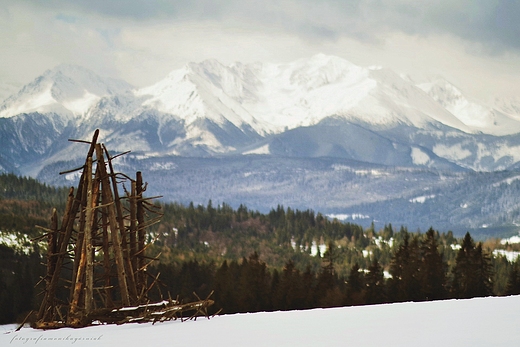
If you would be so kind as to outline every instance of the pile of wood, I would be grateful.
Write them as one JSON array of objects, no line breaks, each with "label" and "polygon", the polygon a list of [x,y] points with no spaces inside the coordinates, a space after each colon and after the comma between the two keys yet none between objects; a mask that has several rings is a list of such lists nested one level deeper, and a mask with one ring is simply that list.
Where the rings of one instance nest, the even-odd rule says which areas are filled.
[{"label": "pile of wood", "polygon": [[[135,179],[120,173],[115,173],[111,161],[118,156],[111,157],[104,145],[97,142],[99,133],[97,129],[91,142],[72,140],[71,141],[87,143],[90,147],[83,167],[65,172],[82,171],[77,189],[70,188],[66,209],[59,225],[57,211],[53,211],[50,228],[43,228],[47,233],[39,239],[47,239],[47,271],[44,280],[45,285],[42,302],[33,327],[45,329],[67,327],[82,327],[94,324],[159,321],[181,318],[184,312],[193,311],[188,317],[195,317],[201,314],[207,315],[207,308],[214,302],[208,298],[193,303],[183,304],[170,298],[157,303],[150,303],[148,294],[155,286],[159,291],[158,276],[151,276],[145,269],[156,259],[145,256],[147,228],[160,220],[161,214],[159,208],[150,202],[154,198],[144,198],[143,193],[146,189],[140,172],[136,173]],[[126,193],[121,197],[119,193],[120,185]]]}]

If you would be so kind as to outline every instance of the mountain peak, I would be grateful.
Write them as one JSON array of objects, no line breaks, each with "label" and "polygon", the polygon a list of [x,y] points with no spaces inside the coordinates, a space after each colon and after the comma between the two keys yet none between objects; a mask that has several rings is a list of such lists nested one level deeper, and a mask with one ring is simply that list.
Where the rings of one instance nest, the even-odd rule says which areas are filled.
[{"label": "mountain peak", "polygon": [[67,118],[84,114],[89,108],[103,96],[119,94],[131,89],[133,87],[124,81],[102,77],[90,70],[74,64],[61,64],[46,71],[6,100],[0,107],[0,117],[11,117],[21,113],[37,112],[46,113],[56,113]]}]

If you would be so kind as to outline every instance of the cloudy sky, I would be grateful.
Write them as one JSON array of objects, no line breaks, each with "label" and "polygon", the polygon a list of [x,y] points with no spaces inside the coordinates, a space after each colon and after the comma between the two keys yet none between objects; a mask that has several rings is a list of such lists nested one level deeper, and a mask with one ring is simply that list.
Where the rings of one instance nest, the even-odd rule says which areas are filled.
[{"label": "cloudy sky", "polygon": [[237,61],[287,62],[321,53],[336,55],[362,66],[381,65],[420,78],[440,74],[474,96],[484,98],[494,94],[520,96],[520,0],[280,0],[0,0],[0,97],[30,81],[48,69],[62,63],[73,63],[87,67],[98,73],[121,78],[138,87],[152,84],[188,62],[213,58],[227,64]]}]

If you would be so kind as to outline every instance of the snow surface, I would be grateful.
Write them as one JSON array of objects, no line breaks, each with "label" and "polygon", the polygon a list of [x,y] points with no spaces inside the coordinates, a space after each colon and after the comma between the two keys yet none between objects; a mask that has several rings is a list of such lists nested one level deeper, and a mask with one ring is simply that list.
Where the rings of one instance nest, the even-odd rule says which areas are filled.
[{"label": "snow surface", "polygon": [[517,346],[520,341],[520,313],[520,296],[511,296],[415,303],[406,303],[298,311],[228,315],[215,317],[210,319],[200,318],[196,321],[135,324],[97,326],[78,329],[65,328],[45,331],[28,328],[15,332],[13,325],[0,327],[0,346],[34,345],[41,346],[120,346],[131,347],[154,346],[246,346],[250,347],[271,346],[296,346],[300,347],[333,346],[436,346]]}]

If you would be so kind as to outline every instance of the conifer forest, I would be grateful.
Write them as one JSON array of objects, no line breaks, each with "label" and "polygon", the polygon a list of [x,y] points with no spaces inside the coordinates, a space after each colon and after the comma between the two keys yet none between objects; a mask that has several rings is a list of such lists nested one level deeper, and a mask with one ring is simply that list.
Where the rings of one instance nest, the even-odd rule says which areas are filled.
[{"label": "conifer forest", "polygon": [[[206,205],[157,203],[164,215],[159,223],[149,229],[147,256],[158,259],[147,270],[153,277],[160,273],[160,281],[150,296],[155,300],[171,297],[187,301],[213,294],[212,313],[227,313],[289,310],[412,301],[422,301],[500,295],[520,294],[520,270],[517,261],[511,262],[505,256],[492,253],[500,244],[498,240],[475,241],[470,234],[455,235],[450,231],[437,231],[434,226],[425,231],[409,230],[403,226],[386,225],[379,230],[331,219],[311,210],[301,211],[279,206],[266,213],[250,210],[241,204],[237,209],[225,204],[215,206],[210,200]],[[44,260],[47,251],[43,245],[31,241],[43,233],[37,226],[47,227],[52,208],[64,211],[68,189],[45,186],[32,179],[3,173],[0,178],[0,324],[19,322],[32,310],[36,310],[41,300],[41,280],[45,273]],[[504,247],[510,251],[518,251],[512,243]]]}]

